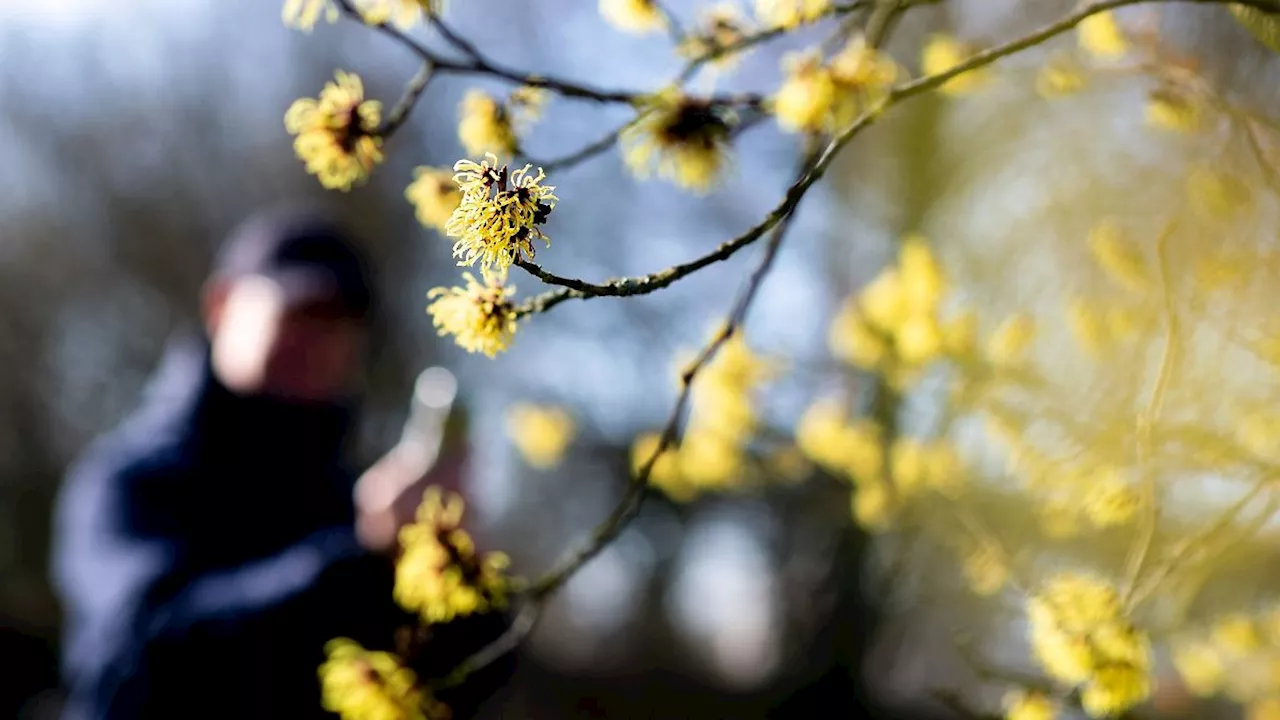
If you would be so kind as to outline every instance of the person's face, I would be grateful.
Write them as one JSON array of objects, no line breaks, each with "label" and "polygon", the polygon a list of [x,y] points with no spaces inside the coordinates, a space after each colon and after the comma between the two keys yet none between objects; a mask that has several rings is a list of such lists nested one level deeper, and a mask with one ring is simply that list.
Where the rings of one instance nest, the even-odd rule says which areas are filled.
[{"label": "person's face", "polygon": [[249,277],[218,283],[210,287],[206,297],[205,320],[211,342],[214,371],[222,382],[233,390],[245,394],[264,394],[302,402],[321,402],[334,399],[350,390],[358,368],[364,331],[359,322],[343,315],[335,304],[327,302],[286,303],[279,286],[267,278]]}]

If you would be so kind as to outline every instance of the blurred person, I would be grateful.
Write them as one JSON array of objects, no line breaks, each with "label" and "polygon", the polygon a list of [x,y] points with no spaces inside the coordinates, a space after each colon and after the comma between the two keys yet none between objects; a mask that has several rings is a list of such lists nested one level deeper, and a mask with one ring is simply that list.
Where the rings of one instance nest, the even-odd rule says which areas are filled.
[{"label": "blurred person", "polygon": [[[344,456],[375,304],[365,265],[341,229],[321,215],[286,208],[253,217],[232,234],[203,290],[201,331],[181,333],[172,342],[138,409],[115,429],[98,439],[70,469],[56,506],[52,575],[67,616],[61,666],[69,696],[63,717],[69,720],[196,717],[301,718],[322,716],[317,670],[326,640],[347,636],[372,649],[392,649],[394,633],[410,619],[392,603],[396,530],[410,520],[428,477],[404,483],[394,450],[368,472],[370,482],[393,482],[408,497],[383,510],[360,512],[353,497],[354,477]],[[429,481],[456,488],[461,461],[445,458],[431,472]],[[465,657],[469,649],[446,651]]]}]

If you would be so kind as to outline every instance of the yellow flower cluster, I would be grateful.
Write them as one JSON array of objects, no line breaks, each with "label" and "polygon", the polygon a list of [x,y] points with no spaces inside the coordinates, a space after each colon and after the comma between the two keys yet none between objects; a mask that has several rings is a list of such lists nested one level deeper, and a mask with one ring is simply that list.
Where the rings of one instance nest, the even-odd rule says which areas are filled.
[{"label": "yellow flower cluster", "polygon": [[363,83],[357,75],[338,70],[335,82],[326,83],[318,98],[302,98],[295,101],[284,116],[285,129],[295,135],[294,148],[299,159],[303,160],[309,173],[314,174],[325,188],[345,191],[368,178],[374,167],[383,160],[381,137],[377,133],[381,120],[381,102],[364,99]]},{"label": "yellow flower cluster", "polygon": [[1085,72],[1073,58],[1061,55],[1056,55],[1039,70],[1035,82],[1035,89],[1040,96],[1049,99],[1059,98],[1079,92],[1086,86],[1087,82]]},{"label": "yellow flower cluster", "polygon": [[348,638],[337,638],[326,644],[327,659],[319,668],[323,709],[337,714],[345,720],[443,720],[448,717],[447,708],[435,702],[418,686],[415,673],[402,665],[396,655],[378,651],[369,651]]},{"label": "yellow flower cluster", "polygon": [[395,600],[407,610],[418,612],[427,623],[449,622],[455,618],[506,607],[509,585],[504,573],[509,561],[505,554],[494,552],[478,555],[471,537],[461,526],[465,505],[460,495],[444,492],[439,486],[431,486],[426,491],[415,522],[401,529],[399,537],[403,552],[397,562],[394,592]]},{"label": "yellow flower cluster", "polygon": [[727,119],[722,112],[707,101],[686,96],[673,88],[652,95],[641,102],[638,119],[621,133],[620,140],[626,165],[639,178],[647,178],[656,170],[659,176],[698,193],[706,193],[717,183],[728,161],[730,127]]},{"label": "yellow flower cluster", "polygon": [[[444,0],[355,0],[353,6],[365,22],[373,25],[389,23],[405,31],[417,24],[426,13],[437,14],[443,11]],[[339,18],[339,7],[333,0],[285,0],[282,11],[282,20],[286,25],[309,33],[321,19],[332,24]]]},{"label": "yellow flower cluster", "polygon": [[440,336],[452,335],[458,345],[470,353],[481,353],[491,358],[508,348],[518,326],[516,309],[510,298],[516,290],[492,274],[485,274],[483,285],[469,273],[463,273],[466,287],[434,288],[428,294],[428,298],[434,300],[426,307]]},{"label": "yellow flower cluster", "polygon": [[518,152],[518,136],[539,118],[549,95],[545,89],[522,85],[511,92],[504,103],[482,90],[472,89],[465,94],[459,108],[458,138],[467,155],[476,156],[491,154],[503,159],[512,158]]},{"label": "yellow flower cluster", "polygon": [[530,466],[540,469],[549,469],[559,463],[574,436],[576,428],[573,418],[561,407],[545,407],[524,403],[519,403],[509,408],[506,417],[507,433],[521,455]]},{"label": "yellow flower cluster", "polygon": [[309,32],[322,18],[329,23],[336,22],[339,16],[339,10],[332,0],[285,0],[282,10],[282,20],[286,26]]},{"label": "yellow flower cluster", "polygon": [[539,168],[537,175],[530,173],[530,165],[512,171],[491,154],[481,164],[464,158],[455,164],[455,180],[462,194],[459,204],[446,224],[445,229],[448,236],[455,239],[453,254],[460,259],[459,264],[469,266],[478,263],[483,273],[494,269],[501,276],[517,258],[531,258],[535,255],[534,240],[541,240],[549,245],[549,239],[540,228],[558,201],[553,186],[542,185],[545,175]]},{"label": "yellow flower cluster", "polygon": [[465,94],[460,106],[458,130],[458,137],[466,154],[473,156],[492,154],[502,158],[510,158],[516,151],[517,139],[510,115],[504,105],[495,98],[482,90],[472,89]]},{"label": "yellow flower cluster", "polygon": [[1145,700],[1151,693],[1151,654],[1149,639],[1126,618],[1120,598],[1112,586],[1095,577],[1069,572],[1052,576],[1028,602],[1031,644],[1036,657],[1048,674],[1056,680],[1079,688],[1082,707],[1093,717],[1104,717],[1121,713]]},{"label": "yellow flower cluster", "polygon": [[1123,57],[1128,50],[1128,41],[1123,31],[1119,26],[1112,11],[1104,11],[1090,15],[1077,25],[1077,41],[1081,49],[1100,60],[1117,60]]},{"label": "yellow flower cluster", "polygon": [[1186,632],[1171,642],[1173,663],[1184,686],[1193,695],[1206,698],[1222,694],[1231,700],[1249,706],[1250,718],[1280,703],[1280,609],[1270,608],[1254,614],[1232,613],[1222,616],[1205,628]]},{"label": "yellow flower cluster", "polygon": [[[947,34],[934,34],[929,37],[921,51],[921,70],[927,75],[936,75],[950,70],[963,63],[975,53],[975,48]],[[993,73],[988,66],[978,69],[968,70],[948,80],[938,89],[945,94],[954,95],[968,94],[980,89],[990,82]]]},{"label": "yellow flower cluster", "polygon": [[755,15],[764,27],[789,29],[818,20],[832,8],[832,0],[755,0]]},{"label": "yellow flower cluster", "polygon": [[666,26],[666,17],[655,0],[599,0],[599,11],[609,24],[621,31],[640,35],[652,32],[662,31]]},{"label": "yellow flower cluster", "polygon": [[[715,356],[697,375],[691,389],[692,408],[681,443],[658,458],[650,473],[649,481],[677,501],[688,501],[702,493],[720,491],[744,483],[749,470],[746,449],[759,425],[752,394],[774,373],[771,364],[754,353],[745,342],[741,333],[736,333],[723,343]],[[632,449],[633,471],[638,471],[658,447],[659,435],[651,432],[638,438]]]},{"label": "yellow flower cluster", "polygon": [[372,25],[381,24],[390,24],[402,30],[407,30],[418,24],[426,14],[436,15],[442,12],[444,0],[362,0],[357,5],[365,22]]},{"label": "yellow flower cluster", "polygon": [[1004,700],[1005,708],[1005,720],[1055,720],[1058,714],[1058,706],[1042,693],[1023,690],[1016,690],[1007,694]]},{"label": "yellow flower cluster", "polygon": [[868,46],[862,37],[855,37],[827,64],[818,52],[793,53],[783,58],[783,65],[786,77],[772,101],[773,111],[781,128],[793,132],[834,132],[850,124],[862,113],[875,107],[884,100],[899,75],[899,68],[890,57]]},{"label": "yellow flower cluster", "polygon": [[828,333],[829,348],[835,357],[856,367],[884,374],[897,387],[904,387],[921,368],[944,355],[964,355],[972,350],[974,320],[965,314],[945,324],[939,321],[938,310],[947,290],[946,278],[930,247],[922,237],[910,236],[901,243],[897,265],[886,268],[857,294],[848,300],[834,319]]},{"label": "yellow flower cluster", "polygon": [[405,197],[414,206],[416,218],[423,226],[443,231],[453,213],[461,203],[462,192],[453,178],[454,173],[445,168],[417,167],[414,171],[414,181],[405,189]]},{"label": "yellow flower cluster", "polygon": [[869,529],[886,529],[897,504],[926,488],[950,495],[956,494],[963,485],[963,465],[953,444],[942,440],[928,442],[905,436],[894,439],[888,449],[882,428],[873,421],[865,418],[850,419],[842,404],[835,398],[824,398],[811,405],[796,424],[796,443],[800,450],[815,463],[834,475],[851,481],[854,487],[854,516]]},{"label": "yellow flower cluster", "polygon": [[1005,586],[1010,574],[1010,570],[1003,554],[999,549],[988,543],[981,543],[965,557],[962,567],[965,579],[969,587],[975,594],[985,597],[995,595]]},{"label": "yellow flower cluster", "polygon": [[[748,20],[743,15],[737,5],[730,3],[721,3],[708,8],[702,15],[698,25],[679,46],[678,51],[684,58],[691,59],[699,58],[714,52],[722,52],[735,46],[746,38],[749,31]],[[727,70],[734,66],[742,57],[743,52],[727,52],[712,62],[712,66],[720,70]]]}]

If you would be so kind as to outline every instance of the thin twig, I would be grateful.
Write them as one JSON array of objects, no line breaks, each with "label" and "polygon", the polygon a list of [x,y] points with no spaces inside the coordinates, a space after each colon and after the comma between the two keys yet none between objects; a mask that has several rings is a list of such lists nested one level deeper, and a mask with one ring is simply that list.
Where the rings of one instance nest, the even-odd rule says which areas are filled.
[{"label": "thin twig", "polygon": [[452,29],[450,25],[443,20],[438,13],[433,12],[428,15],[428,22],[434,26],[443,38],[461,52],[476,61],[484,62],[484,57],[476,45]]},{"label": "thin twig", "polygon": [[455,682],[499,658],[506,652],[517,647],[522,638],[532,629],[542,606],[550,595],[560,588],[569,578],[613,541],[640,511],[653,468],[661,457],[675,442],[690,399],[693,382],[700,371],[713,359],[720,348],[739,330],[762,283],[772,266],[789,224],[789,218],[775,227],[760,262],[747,280],[728,316],[725,324],[680,376],[681,388],[674,406],[660,435],[659,444],[628,482],[621,499],[610,514],[594,531],[589,541],[561,560],[555,567],[532,584],[522,595],[523,605],[517,618],[531,618],[522,624],[514,624],[496,641],[469,658],[450,676]]},{"label": "thin twig", "polygon": [[1160,415],[1167,387],[1175,364],[1179,333],[1178,317],[1170,283],[1167,253],[1167,242],[1177,223],[1171,220],[1162,230],[1156,241],[1157,270],[1163,299],[1167,325],[1164,343],[1155,381],[1146,407],[1139,417],[1136,435],[1136,455],[1142,478],[1145,511],[1136,541],[1128,560],[1124,599],[1127,604],[1136,591],[1144,567],[1154,541],[1159,519],[1158,497],[1155,474],[1155,469],[1151,467],[1151,442],[1153,427]]},{"label": "thin twig", "polygon": [[434,63],[429,60],[423,60],[418,72],[412,77],[400,99],[390,111],[377,131],[378,135],[387,138],[394,134],[407,120],[418,99],[426,89],[434,75]]},{"label": "thin twig", "polygon": [[[936,89],[959,75],[988,65],[1000,59],[1038,45],[1056,36],[1071,30],[1082,21],[1093,15],[1124,6],[1160,2],[1181,2],[1195,4],[1226,4],[1227,0],[1099,0],[1020,38],[980,51],[948,70],[919,78],[896,87],[877,105],[869,109],[832,139],[815,165],[789,188],[782,201],[759,223],[737,237],[722,243],[711,252],[688,262],[645,275],[626,277],[595,283],[559,276],[531,263],[524,263],[520,266],[548,283],[561,286],[527,299],[516,312],[521,316],[544,312],[567,300],[594,297],[622,297],[646,294],[663,288],[707,266],[732,257],[736,252],[758,240],[791,211],[811,186],[821,179],[840,150],[861,132],[874,124],[885,111],[898,103]],[[1244,4],[1280,11],[1280,0],[1242,0]]]},{"label": "thin twig", "polygon": [[566,155],[543,162],[528,159],[530,163],[540,168],[545,172],[550,173],[577,165],[612,148],[617,141],[623,129],[632,123],[628,124],[613,130],[601,138]]},{"label": "thin twig", "polygon": [[[725,57],[740,53],[754,46],[787,34],[790,29],[783,27],[770,27],[743,37],[736,42],[715,48],[689,61],[676,78],[675,83],[681,85],[690,80],[705,65]],[[871,6],[875,0],[856,0],[849,3],[831,5],[818,19],[847,15]],[[927,0],[935,3],[939,0]]]}]

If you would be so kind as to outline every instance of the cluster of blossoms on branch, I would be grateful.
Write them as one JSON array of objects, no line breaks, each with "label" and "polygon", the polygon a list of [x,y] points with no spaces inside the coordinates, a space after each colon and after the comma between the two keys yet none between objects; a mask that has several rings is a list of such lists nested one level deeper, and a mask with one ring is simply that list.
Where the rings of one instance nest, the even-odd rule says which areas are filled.
[{"label": "cluster of blossoms on branch", "polygon": [[[1123,23],[1112,8],[1136,2],[1094,2],[1023,38],[988,48],[942,32],[927,36],[915,58],[919,73],[880,49],[892,20],[926,1],[756,0],[751,14],[732,4],[715,5],[687,28],[658,0],[598,0],[602,19],[623,33],[667,35],[686,64],[680,75],[656,90],[616,91],[520,72],[499,64],[447,26],[439,0],[286,0],[283,19],[304,30],[347,14],[400,43],[423,60],[423,69],[390,112],[365,95],[359,76],[340,70],[315,98],[298,99],[284,117],[298,157],[325,188],[347,191],[366,181],[381,163],[389,141],[437,73],[487,75],[514,86],[505,97],[472,88],[458,106],[457,140],[467,156],[449,168],[418,166],[404,192],[421,224],[451,239],[464,284],[430,290],[428,310],[437,329],[467,351],[493,358],[510,347],[521,320],[568,299],[638,295],[655,291],[767,237],[765,257],[742,302],[695,360],[680,369],[680,398],[666,427],[637,438],[626,497],[585,548],[530,587],[533,603],[542,599],[621,531],[651,486],[679,501],[760,485],[757,480],[803,481],[818,471],[848,484],[851,520],[871,532],[927,535],[958,554],[955,575],[967,590],[994,606],[1012,598],[1026,621],[1027,664],[1040,673],[1034,682],[985,674],[1007,688],[1004,711],[1009,720],[1048,720],[1072,708],[1101,719],[1129,712],[1159,690],[1156,656],[1168,650],[1184,685],[1199,697],[1225,694],[1259,718],[1280,716],[1280,687],[1275,681],[1271,621],[1235,610],[1208,624],[1206,632],[1159,632],[1181,626],[1148,601],[1173,590],[1192,594],[1232,543],[1252,538],[1280,504],[1269,482],[1280,456],[1280,414],[1260,402],[1243,412],[1202,411],[1200,428],[1177,427],[1165,405],[1197,396],[1198,359],[1185,357],[1189,326],[1222,330],[1204,319],[1238,312],[1238,291],[1267,274],[1256,247],[1209,246],[1185,238],[1257,227],[1257,176],[1280,190],[1276,159],[1280,122],[1261,117],[1220,91],[1195,60],[1173,50],[1154,26]],[[760,398],[783,364],[750,348],[740,332],[747,307],[800,200],[853,137],[907,99],[933,90],[959,104],[1012,81],[1055,103],[1125,78],[1142,85],[1140,122],[1165,142],[1244,137],[1253,177],[1210,158],[1179,178],[1185,202],[1158,233],[1141,218],[1108,214],[1074,237],[1065,264],[1088,279],[1065,289],[1058,308],[983,307],[943,261],[949,239],[902,232],[889,264],[843,302],[829,326],[828,347],[843,380],[841,392],[815,398],[787,438],[764,422]],[[622,164],[637,178],[655,177],[700,195],[715,189],[732,167],[735,137],[767,116],[814,147],[782,200],[756,226],[694,261],[649,274],[597,284],[554,275],[533,262],[558,198],[546,175],[618,147]],[[433,489],[401,539],[395,598],[429,625],[505,607],[515,596],[502,554],[479,554],[461,525],[462,501]],[[401,658],[337,640],[323,669],[326,706],[348,718],[443,718],[448,712]],[[611,134],[564,158],[532,164],[522,139],[553,96],[628,106],[634,116]],[[687,85],[705,67],[724,74],[759,43],[834,20],[835,31],[823,44],[783,57],[781,84],[762,93],[697,93]],[[553,468],[571,445],[576,425],[564,410],[521,404],[510,409],[508,433],[532,468]],[[1247,492],[1218,516],[1170,529],[1166,485],[1195,472],[1242,480]],[[1280,326],[1258,336],[1231,330],[1223,340],[1272,370],[1280,367]],[[1252,4],[1230,4],[1231,16],[1263,43],[1280,52],[1280,21]],[[1068,541],[1120,545],[1124,568],[1072,558],[1090,571],[1062,571]],[[999,500],[1035,522],[1036,544],[1011,552],[1023,539],[982,515]],[[994,61],[1043,44],[1049,48],[1030,77],[993,67]],[[555,287],[521,302],[507,279],[513,265]],[[437,53],[409,33],[425,21],[465,60]],[[921,396],[939,408],[936,418],[921,422],[904,408]],[[1119,377],[1099,400],[1078,388]],[[1048,346],[1058,329],[1070,338],[1071,348]],[[1074,31],[1068,46],[1046,44]]]},{"label": "cluster of blossoms on branch", "polygon": [[[505,573],[509,561],[505,554],[498,552],[479,553],[469,533],[461,527],[465,506],[461,497],[433,485],[427,489],[414,522],[401,529],[393,595],[399,605],[419,616],[424,626],[447,623],[476,614],[506,609],[512,581]],[[448,720],[449,708],[438,701],[397,654],[367,650],[347,638],[331,640],[326,649],[328,658],[319,670],[325,708],[351,720],[381,718],[404,720]]]}]

